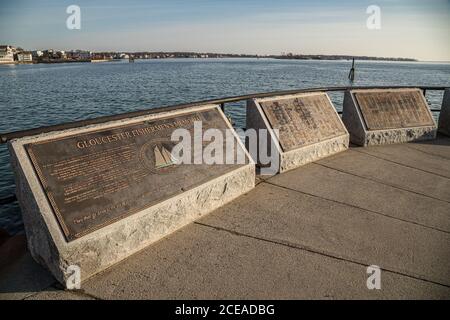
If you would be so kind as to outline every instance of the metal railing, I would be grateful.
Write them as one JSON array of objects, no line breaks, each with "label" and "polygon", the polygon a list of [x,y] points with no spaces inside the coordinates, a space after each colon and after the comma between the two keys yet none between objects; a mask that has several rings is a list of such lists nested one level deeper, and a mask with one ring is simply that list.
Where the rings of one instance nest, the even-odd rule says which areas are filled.
[{"label": "metal railing", "polygon": [[[0,133],[0,143],[3,144],[12,139],[35,135],[50,132],[76,128],[84,126],[97,124],[129,118],[148,115],[165,111],[171,111],[194,106],[212,104],[219,104],[224,111],[225,104],[242,101],[255,98],[263,98],[282,95],[313,92],[334,92],[345,91],[351,89],[385,89],[408,88],[418,88],[423,90],[425,95],[427,90],[436,90],[441,91],[447,88],[442,86],[341,86],[339,87],[324,87],[278,91],[248,94],[244,95],[199,101],[190,103],[149,109],[140,110],[113,115],[94,118],[66,123],[23,130],[6,133]],[[431,109],[432,112],[439,112],[441,109]]]},{"label": "metal railing", "polygon": [[[84,126],[97,124],[129,118],[148,115],[166,111],[170,111],[195,106],[213,104],[219,104],[224,112],[225,104],[243,101],[255,98],[263,98],[283,95],[316,92],[336,92],[345,91],[351,89],[388,89],[411,88],[420,88],[424,93],[428,90],[444,91],[447,87],[440,86],[341,86],[339,87],[324,87],[278,91],[248,94],[244,95],[199,101],[190,103],[135,111],[119,114],[72,122],[23,130],[0,134],[0,144],[8,143],[8,140],[29,136],[50,132],[76,128]],[[0,205],[8,204],[17,200],[15,195],[11,195],[4,198],[0,198]],[[440,112],[440,109],[429,109],[433,112]]]}]

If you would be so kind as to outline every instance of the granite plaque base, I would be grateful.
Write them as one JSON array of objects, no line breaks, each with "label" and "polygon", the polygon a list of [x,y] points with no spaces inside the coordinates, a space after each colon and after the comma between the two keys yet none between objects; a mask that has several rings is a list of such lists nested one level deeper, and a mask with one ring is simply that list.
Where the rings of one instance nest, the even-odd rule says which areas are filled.
[{"label": "granite plaque base", "polygon": [[[80,267],[82,281],[86,279],[230,201],[253,188],[255,181],[254,164],[226,118],[218,106],[210,105],[159,113],[146,116],[12,140],[9,145],[16,182],[16,192],[21,208],[30,252],[35,260],[50,270],[57,280],[65,285],[72,271],[69,266]],[[236,152],[242,152],[246,160],[242,163],[220,164],[185,164],[172,158],[172,147],[171,134],[175,128],[183,128],[199,136],[194,130],[196,121],[203,121],[203,131],[212,128],[230,132],[235,140]],[[208,142],[203,143],[193,154],[203,151]]]},{"label": "granite plaque base", "polygon": [[439,116],[439,120],[438,131],[443,134],[450,137],[450,89],[446,89],[444,94],[443,101],[440,114]]},{"label": "granite plaque base", "polygon": [[[327,94],[319,92],[248,100],[247,105],[247,129],[266,129],[279,157],[279,165],[278,172],[284,172],[328,156],[348,149],[349,141],[349,135]],[[260,166],[260,159],[255,159]]]},{"label": "granite plaque base", "polygon": [[356,145],[364,146],[409,142],[412,141],[435,139],[437,130],[436,125],[424,96],[420,89],[371,89],[369,90],[351,90],[346,92],[344,97],[343,114],[342,119],[350,134],[350,141]]}]

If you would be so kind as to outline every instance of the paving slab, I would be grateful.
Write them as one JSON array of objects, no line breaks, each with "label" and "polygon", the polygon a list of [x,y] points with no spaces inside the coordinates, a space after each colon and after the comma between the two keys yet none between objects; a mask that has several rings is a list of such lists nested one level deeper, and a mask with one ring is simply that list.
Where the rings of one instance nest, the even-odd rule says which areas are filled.
[{"label": "paving slab", "polygon": [[450,138],[439,134],[437,140],[415,142],[413,143],[408,143],[406,146],[422,152],[445,158],[450,160]]},{"label": "paving slab", "polygon": [[281,175],[276,175],[266,181],[271,183],[309,194],[344,203],[397,219],[411,222],[450,233],[450,203],[437,200],[411,192],[389,186],[370,180],[362,178],[336,170],[324,167],[313,163],[305,166],[300,169],[291,171]]},{"label": "paving slab", "polygon": [[339,298],[348,299],[419,298],[450,298],[449,288],[388,272],[382,273],[382,290],[368,290],[366,286],[366,266],[359,265],[294,248],[220,230],[204,226],[193,224],[160,241],[157,245],[147,248],[129,259],[95,277],[84,285],[85,292],[106,299],[312,299],[328,299]]},{"label": "paving slab", "polygon": [[347,150],[349,151],[315,162],[325,166],[379,182],[405,190],[416,192],[443,201],[450,202],[450,179],[432,174],[406,166],[394,163],[352,150]]},{"label": "paving slab", "polygon": [[450,234],[426,228],[409,223],[369,213],[363,210],[276,186],[262,183],[252,192],[229,205],[200,220],[204,224],[237,232],[258,238],[294,246],[366,265],[377,265],[383,268],[422,279],[450,286]]},{"label": "paving slab", "polygon": [[[443,161],[449,154],[450,139],[441,138],[435,141],[386,146],[378,150],[365,148],[364,152],[378,152],[377,157],[352,150],[274,177],[261,177],[255,189],[200,220],[170,235],[88,280],[79,292],[69,292],[56,289],[54,278],[31,258],[27,251],[0,269],[0,299],[277,299],[450,299],[449,179],[434,173],[423,171],[431,164],[433,170],[442,170]],[[382,268],[382,290],[367,290],[367,266],[374,264]],[[387,159],[380,159],[381,151]]]},{"label": "paving slab", "polygon": [[353,151],[361,152],[388,161],[400,164],[433,174],[444,177],[450,178],[450,160],[433,154],[421,152],[415,149],[408,147],[408,144],[394,146],[377,146],[366,148],[354,148]]}]

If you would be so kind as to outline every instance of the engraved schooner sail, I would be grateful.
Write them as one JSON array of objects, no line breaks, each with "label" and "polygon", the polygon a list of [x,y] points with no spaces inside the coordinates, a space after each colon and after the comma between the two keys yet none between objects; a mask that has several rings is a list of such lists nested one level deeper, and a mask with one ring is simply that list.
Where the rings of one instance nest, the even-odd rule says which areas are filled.
[{"label": "engraved schooner sail", "polygon": [[155,158],[155,168],[161,168],[173,165],[175,164],[175,160],[169,151],[164,147],[163,146],[161,151],[158,146],[155,146],[154,150]]}]

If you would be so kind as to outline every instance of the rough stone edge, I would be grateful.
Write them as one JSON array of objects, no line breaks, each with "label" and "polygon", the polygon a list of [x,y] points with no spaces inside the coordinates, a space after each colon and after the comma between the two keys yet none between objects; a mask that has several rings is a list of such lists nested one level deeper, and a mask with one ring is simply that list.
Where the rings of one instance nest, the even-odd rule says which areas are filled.
[{"label": "rough stone edge", "polygon": [[[194,111],[200,111],[212,108],[219,108],[215,105],[188,108],[178,111],[166,112],[135,118],[121,120],[98,125],[44,134],[36,136],[12,140],[8,145],[11,156],[11,163],[15,173],[17,193],[22,212],[28,244],[32,257],[51,272],[56,279],[64,285],[68,276],[65,271],[68,266],[74,264],[80,265],[82,281],[124,259],[130,255],[230,201],[253,188],[255,183],[254,162],[250,159],[248,164],[213,180],[103,228],[74,241],[67,243],[26,152],[23,145],[31,142],[43,140],[50,136],[66,136],[72,133],[86,132],[96,129],[102,129],[126,123],[132,123],[167,116],[173,116]],[[166,223],[155,225],[155,219]],[[139,233],[138,227],[143,227],[144,232]],[[180,212],[185,215],[180,218]]]},{"label": "rough stone edge", "polygon": [[281,154],[280,173],[282,173],[299,167],[304,165],[344,151],[348,149],[349,145],[349,134],[345,134],[337,137],[297,149]]},{"label": "rough stone edge", "polygon": [[428,126],[426,127],[418,127],[399,129],[382,130],[372,131],[368,131],[366,135],[365,140],[364,146],[371,146],[387,144],[393,144],[410,142],[417,141],[433,140],[436,139],[437,133],[437,128],[433,126]]},{"label": "rough stone edge", "polygon": [[[419,89],[376,89],[372,90],[347,90],[344,96],[343,111],[342,119],[350,135],[350,142],[363,147],[378,145],[402,143],[416,141],[431,140],[436,138],[437,132],[437,127],[435,123],[433,126],[428,126],[405,128],[378,130],[367,130],[361,113],[357,105],[354,93],[362,91],[375,91],[379,92],[388,91],[414,91]],[[427,110],[431,117],[433,122],[435,122],[428,105],[424,97],[424,101],[427,106]]]},{"label": "rough stone edge", "polygon": [[441,110],[439,117],[439,119],[438,132],[450,137],[450,88],[447,88],[444,93],[442,105]]}]

